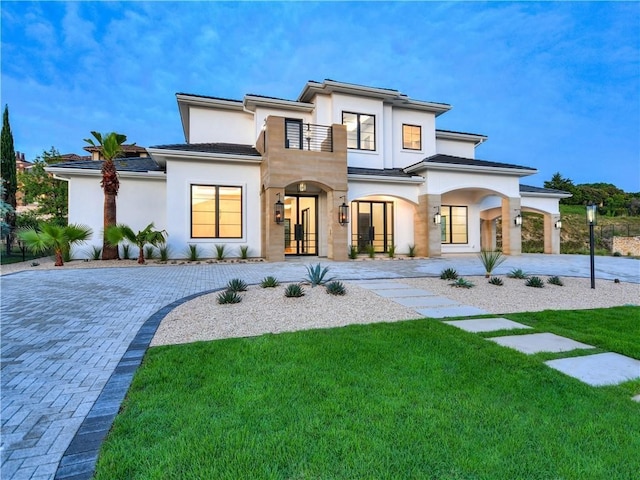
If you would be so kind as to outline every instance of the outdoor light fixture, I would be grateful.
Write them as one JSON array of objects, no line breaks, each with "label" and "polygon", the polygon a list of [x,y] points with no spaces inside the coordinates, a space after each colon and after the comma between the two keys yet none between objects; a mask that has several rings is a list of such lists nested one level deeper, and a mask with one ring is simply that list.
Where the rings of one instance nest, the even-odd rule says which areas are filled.
[{"label": "outdoor light fixture", "polygon": [[586,210],[587,224],[589,225],[590,257],[591,288],[595,290],[595,263],[594,259],[595,255],[594,227],[596,224],[596,219],[597,205],[596,205],[591,202],[586,206]]},{"label": "outdoor light fixture", "polygon": [[284,219],[284,205],[280,198],[280,193],[277,193],[278,200],[277,201],[274,205],[274,218],[276,223],[279,224],[283,223]]},{"label": "outdoor light fixture", "polygon": [[555,223],[555,228],[557,229],[561,229],[562,227],[562,222],[559,218]]},{"label": "outdoor light fixture", "polygon": [[517,226],[521,226],[522,224],[522,220],[523,220],[519,210],[518,211],[517,209],[518,213],[514,219],[514,224]]},{"label": "outdoor light fixture", "polygon": [[339,206],[338,215],[338,220],[340,224],[340,225],[344,225],[348,223],[349,221],[349,207],[345,202],[345,196],[343,196],[339,197],[343,199],[343,203]]},{"label": "outdoor light fixture", "polygon": [[441,223],[441,218],[440,207],[437,207],[437,211],[434,216],[433,219],[434,224],[436,225],[440,225]]},{"label": "outdoor light fixture", "polygon": [[306,183],[302,182],[300,182],[298,186],[298,191],[301,192],[305,192],[307,188]]}]

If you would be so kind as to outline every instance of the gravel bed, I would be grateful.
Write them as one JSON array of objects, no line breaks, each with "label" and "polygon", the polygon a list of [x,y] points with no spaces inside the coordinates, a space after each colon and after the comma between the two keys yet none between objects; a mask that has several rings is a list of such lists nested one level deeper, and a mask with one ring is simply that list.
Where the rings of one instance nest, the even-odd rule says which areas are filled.
[{"label": "gravel bed", "polygon": [[[241,337],[300,330],[413,319],[422,317],[415,310],[405,307],[350,282],[344,282],[348,293],[344,296],[333,296],[326,293],[323,287],[305,287],[306,296],[299,298],[284,298],[284,286],[264,289],[254,285],[244,292],[241,304],[217,305],[217,293],[205,295],[179,306],[164,318],[150,346],[185,343],[235,337]],[[563,278],[564,287],[546,284],[544,288],[527,287],[524,280],[504,278],[504,286],[489,285],[484,277],[464,277],[476,284],[474,288],[466,289],[450,287],[449,282],[435,278],[408,278],[395,281],[428,291],[437,295],[498,314],[503,313],[552,309],[587,309],[640,303],[640,285],[598,280],[595,290],[590,289],[590,279],[574,278]]]}]

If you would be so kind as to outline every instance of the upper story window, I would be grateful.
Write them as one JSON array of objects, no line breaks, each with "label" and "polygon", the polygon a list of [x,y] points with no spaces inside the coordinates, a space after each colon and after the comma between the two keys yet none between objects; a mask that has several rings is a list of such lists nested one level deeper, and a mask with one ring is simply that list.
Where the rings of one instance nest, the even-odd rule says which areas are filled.
[{"label": "upper story window", "polygon": [[242,188],[233,186],[203,185],[191,185],[191,238],[242,238]]},{"label": "upper story window", "polygon": [[403,149],[416,150],[421,150],[421,126],[403,124],[402,129]]},{"label": "upper story window", "polygon": [[374,151],[376,147],[375,138],[375,115],[364,114],[347,112],[343,112],[342,117],[342,123],[347,127],[347,146],[349,149],[370,150]]},{"label": "upper story window", "polygon": [[303,147],[302,137],[303,133],[303,125],[302,120],[296,119],[285,119],[285,136],[286,134],[285,146],[286,148],[295,149],[302,149]]}]

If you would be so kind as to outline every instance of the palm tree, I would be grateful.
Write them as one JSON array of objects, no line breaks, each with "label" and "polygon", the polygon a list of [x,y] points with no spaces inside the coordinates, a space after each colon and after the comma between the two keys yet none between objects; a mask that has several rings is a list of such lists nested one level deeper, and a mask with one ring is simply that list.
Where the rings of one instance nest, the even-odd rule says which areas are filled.
[{"label": "palm tree", "polygon": [[144,246],[149,244],[157,247],[165,242],[166,230],[157,231],[153,229],[155,224],[151,223],[144,229],[135,233],[132,229],[126,225],[121,224],[108,227],[105,232],[105,237],[108,243],[112,246],[116,246],[124,240],[126,240],[136,245],[139,249],[139,253],[137,263],[141,264],[145,263],[144,252]]},{"label": "palm tree", "polygon": [[[91,131],[91,135],[95,138],[84,139],[85,142],[95,147],[100,147],[104,162],[102,166],[102,178],[101,183],[104,193],[104,208],[103,217],[104,230],[106,233],[107,228],[116,224],[116,198],[119,188],[119,182],[114,159],[121,156],[123,152],[122,147],[127,138],[125,135],[113,132],[103,135],[98,132]],[[118,259],[118,247],[108,243],[105,236],[103,240],[102,260]]]},{"label": "palm tree", "polygon": [[55,266],[63,266],[63,256],[65,252],[69,252],[72,245],[86,241],[91,237],[93,231],[89,227],[77,224],[71,224],[64,227],[50,223],[41,223],[37,229],[31,228],[23,230],[18,233],[18,237],[24,242],[27,247],[35,253],[45,253],[53,250],[56,258]]}]

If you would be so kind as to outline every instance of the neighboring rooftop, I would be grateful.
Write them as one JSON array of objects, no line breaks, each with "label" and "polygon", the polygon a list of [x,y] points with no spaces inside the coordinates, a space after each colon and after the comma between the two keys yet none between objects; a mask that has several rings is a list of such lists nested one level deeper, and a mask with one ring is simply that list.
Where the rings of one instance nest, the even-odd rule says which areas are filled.
[{"label": "neighboring rooftop", "polygon": [[[118,171],[127,172],[139,172],[160,171],[164,171],[151,157],[133,157],[131,158],[120,158],[114,159],[114,162]],[[89,170],[101,170],[102,166],[104,162],[100,160],[77,160],[79,161],[62,162],[51,165],[50,168],[63,168]]]},{"label": "neighboring rooftop", "polygon": [[254,147],[250,145],[223,143],[200,143],[188,144],[178,144],[158,145],[149,147],[150,149],[169,150],[173,150],[204,153],[214,153],[232,155],[261,156],[259,152]]},{"label": "neighboring rooftop", "polygon": [[526,185],[520,184],[520,192],[523,193],[549,194],[556,195],[560,195],[573,196],[570,192],[554,189],[545,188]]}]

